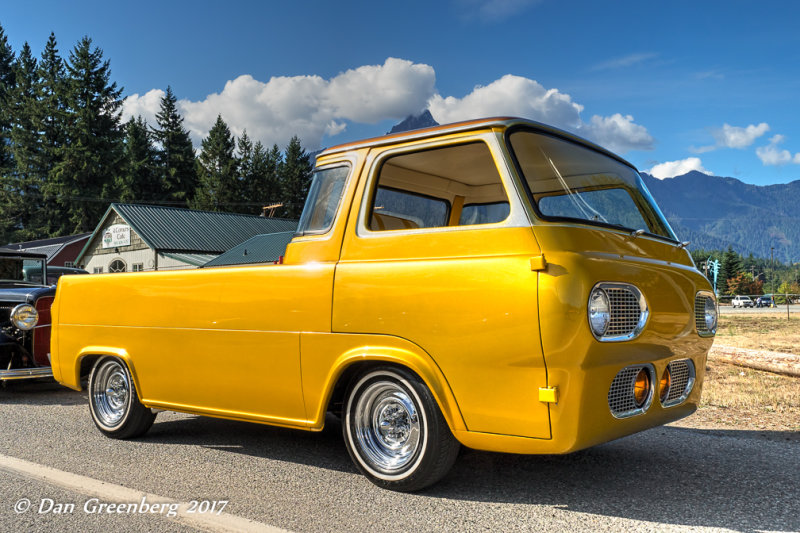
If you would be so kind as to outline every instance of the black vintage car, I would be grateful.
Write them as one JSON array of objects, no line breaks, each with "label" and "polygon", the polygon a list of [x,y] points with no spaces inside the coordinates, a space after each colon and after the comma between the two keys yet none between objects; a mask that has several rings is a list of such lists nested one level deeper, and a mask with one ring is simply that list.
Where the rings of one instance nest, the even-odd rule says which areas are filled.
[{"label": "black vintage car", "polygon": [[83,270],[58,267],[48,269],[45,255],[21,252],[0,251],[0,381],[45,377],[52,376],[49,357],[50,347],[50,308],[55,296],[55,285],[58,275],[68,273],[88,273]]}]

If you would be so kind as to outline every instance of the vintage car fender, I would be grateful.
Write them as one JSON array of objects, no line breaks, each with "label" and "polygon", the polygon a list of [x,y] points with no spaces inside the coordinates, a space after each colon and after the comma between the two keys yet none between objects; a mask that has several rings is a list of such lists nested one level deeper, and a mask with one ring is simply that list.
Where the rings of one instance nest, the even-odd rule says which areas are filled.
[{"label": "vintage car fender", "polygon": [[439,406],[446,421],[454,432],[467,429],[453,393],[444,375],[432,357],[416,344],[398,337],[378,335],[309,333],[301,333],[303,389],[310,424],[309,429],[319,429],[323,427],[325,414],[339,379],[357,365],[366,362],[396,364],[415,372],[425,383]]},{"label": "vintage car fender", "polygon": [[[80,350],[76,358],[74,367],[70,376],[60,373],[57,379],[64,385],[78,391],[82,390],[81,381],[82,369],[84,361],[88,358],[97,358],[105,356],[111,356],[116,357],[124,361],[130,373],[137,391],[137,395],[140,389],[139,382],[135,367],[129,354],[126,350],[120,348],[105,346],[87,346]],[[86,371],[91,370],[89,367]]]}]

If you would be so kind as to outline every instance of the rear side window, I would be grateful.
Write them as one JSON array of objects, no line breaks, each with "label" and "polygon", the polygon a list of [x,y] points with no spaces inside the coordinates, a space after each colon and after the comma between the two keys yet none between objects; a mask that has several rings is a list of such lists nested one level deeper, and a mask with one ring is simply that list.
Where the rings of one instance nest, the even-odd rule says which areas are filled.
[{"label": "rear side window", "polygon": [[366,228],[373,231],[414,230],[418,229],[503,222],[509,215],[508,199],[500,176],[488,146],[482,142],[472,142],[393,156],[385,160],[380,167],[367,212]]}]

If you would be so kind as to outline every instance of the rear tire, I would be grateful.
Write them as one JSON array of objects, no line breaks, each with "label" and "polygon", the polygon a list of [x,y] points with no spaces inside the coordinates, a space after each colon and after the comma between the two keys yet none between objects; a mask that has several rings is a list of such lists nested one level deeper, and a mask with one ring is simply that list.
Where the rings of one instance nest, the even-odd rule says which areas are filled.
[{"label": "rear tire", "polygon": [[363,474],[375,484],[383,488],[405,492],[417,491],[434,484],[446,475],[453,465],[459,452],[460,445],[451,432],[435,400],[427,387],[418,376],[403,368],[386,366],[371,369],[353,380],[345,396],[342,425],[345,443],[352,460]]},{"label": "rear tire", "polygon": [[154,422],[156,415],[150,409],[145,407],[139,402],[135,386],[126,364],[121,360],[115,357],[105,357],[98,360],[92,369],[88,384],[90,412],[93,420],[98,429],[108,437],[119,439],[135,438],[147,432]]}]

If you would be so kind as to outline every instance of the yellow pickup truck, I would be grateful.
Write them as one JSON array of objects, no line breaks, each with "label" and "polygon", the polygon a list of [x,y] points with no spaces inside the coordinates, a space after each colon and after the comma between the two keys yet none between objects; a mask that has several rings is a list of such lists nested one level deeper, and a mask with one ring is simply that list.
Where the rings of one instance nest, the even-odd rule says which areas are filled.
[{"label": "yellow pickup truck", "polygon": [[193,270],[65,277],[60,281],[53,309],[51,358],[54,378],[77,391],[87,375],[91,415],[100,431],[116,439],[143,435],[155,420],[154,408],[317,431],[322,429],[329,411],[341,417],[344,440],[355,465],[378,486],[403,491],[419,490],[441,479],[453,465],[460,445],[482,450],[530,454],[568,453],[682,418],[694,412],[699,402],[706,358],[716,330],[717,308],[714,294],[630,164],[602,148],[555,128],[516,118],[492,118],[391,135],[326,149],[317,158],[312,184],[296,235],[287,246],[283,263]]}]

